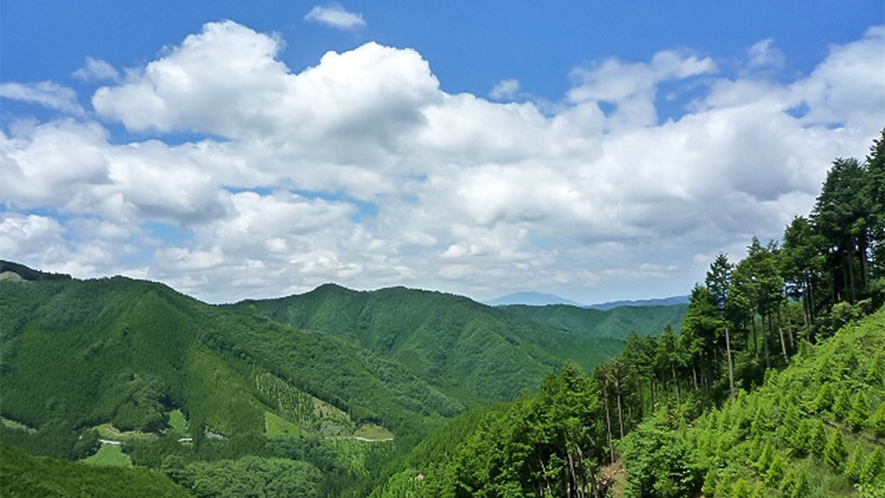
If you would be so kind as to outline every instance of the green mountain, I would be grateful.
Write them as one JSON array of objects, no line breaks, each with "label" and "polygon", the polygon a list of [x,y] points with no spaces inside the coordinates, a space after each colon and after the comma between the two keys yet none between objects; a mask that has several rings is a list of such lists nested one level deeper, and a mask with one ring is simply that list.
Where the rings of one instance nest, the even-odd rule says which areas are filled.
[{"label": "green mountain", "polygon": [[678,330],[687,309],[687,304],[676,304],[668,306],[624,306],[603,310],[565,305],[534,306],[518,305],[506,306],[502,308],[562,332],[590,338],[609,338],[623,340],[633,331],[645,336],[660,333],[667,324]]},{"label": "green mountain", "polygon": [[170,412],[178,408],[188,419],[192,438],[203,440],[205,429],[229,438],[266,433],[266,411],[303,425],[297,417],[299,395],[310,406],[312,397],[323,400],[330,410],[345,411],[354,423],[379,422],[405,439],[417,437],[437,420],[458,414],[465,406],[394,363],[327,334],[297,330],[257,317],[232,312],[188,298],[160,284],[115,277],[96,280],[3,280],[0,284],[0,310],[2,314],[0,372],[3,417],[37,429],[34,440],[52,440],[58,445],[42,445],[44,454],[67,456],[62,449],[78,436],[80,430],[111,422],[121,430],[158,431],[166,426]]},{"label": "green mountain", "polygon": [[[576,331],[551,326],[538,320],[511,312],[510,307],[498,308],[490,307],[460,296],[398,287],[360,293],[330,283],[305,294],[278,299],[245,301],[230,307],[243,313],[256,314],[298,329],[313,330],[337,337],[404,366],[417,377],[427,380],[445,392],[467,394],[465,400],[472,398],[502,400],[511,399],[522,391],[535,389],[539,380],[566,360],[574,361],[589,372],[596,365],[620,352],[622,343],[619,337],[597,336],[588,328]],[[580,317],[575,317],[576,329]]]},{"label": "green mountain", "polygon": [[[118,277],[82,281],[0,261],[0,437],[4,443],[20,447],[35,455],[95,461],[101,465],[132,464],[165,469],[192,492],[203,477],[227,474],[243,477],[262,464],[270,469],[288,465],[266,459],[294,459],[309,465],[297,471],[323,496],[360,492],[383,474],[380,467],[416,445],[432,430],[471,406],[482,406],[536,389],[538,382],[569,359],[588,369],[622,350],[622,341],[559,330],[507,310],[488,307],[459,296],[398,288],[362,293],[327,284],[306,295],[225,306],[207,305],[161,284]],[[52,460],[34,461],[16,457],[23,462],[16,472],[51,464]],[[262,460],[243,464],[244,457]]]}]

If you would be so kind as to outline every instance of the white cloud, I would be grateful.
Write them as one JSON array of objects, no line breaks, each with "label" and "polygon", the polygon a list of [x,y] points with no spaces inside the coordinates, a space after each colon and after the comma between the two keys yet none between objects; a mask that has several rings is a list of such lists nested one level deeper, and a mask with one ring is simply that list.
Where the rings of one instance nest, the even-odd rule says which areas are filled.
[{"label": "white cloud", "polygon": [[72,74],[73,78],[88,81],[117,81],[120,79],[119,74],[114,67],[104,60],[92,58],[87,56],[85,66],[79,69]]},{"label": "white cloud", "polygon": [[84,114],[84,110],[77,102],[77,94],[71,89],[53,82],[44,82],[28,84],[12,82],[6,83],[0,83],[0,97],[15,100],[36,104],[71,115],[80,116]]},{"label": "white cloud", "polygon": [[[863,155],[885,121],[884,29],[872,28],[857,42],[834,46],[812,73],[782,84],[753,71],[724,76],[711,58],[668,49],[643,62],[607,61],[574,70],[574,85],[561,102],[542,110],[536,103],[496,103],[471,94],[446,94],[418,52],[369,43],[342,53],[328,52],[314,66],[295,74],[277,58],[283,41],[231,22],[210,23],[153,62],[94,92],[92,102],[98,116],[140,133],[129,143],[112,142],[103,123],[84,118],[20,124],[0,133],[0,173],[3,177],[0,252],[50,269],[69,268],[81,276],[118,272],[158,279],[201,298],[220,301],[304,291],[329,280],[359,288],[407,285],[486,295],[530,288],[578,297],[589,289],[624,293],[627,286],[642,285],[648,296],[686,292],[706,268],[695,256],[743,248],[754,234],[764,239],[778,236],[793,215],[808,213],[832,158]],[[683,116],[659,123],[657,93],[660,86],[702,88]],[[748,50],[760,68],[778,63],[767,39]],[[208,137],[177,146],[163,141],[179,131]],[[166,239],[152,224],[176,228],[182,236]],[[519,86],[506,81],[499,84],[499,99]],[[600,102],[614,106],[606,116]]]},{"label": "white cloud", "polygon": [[490,98],[497,100],[512,99],[517,95],[517,93],[520,89],[520,84],[518,80],[514,79],[506,79],[498,82],[489,93]]},{"label": "white cloud", "polygon": [[309,21],[318,22],[337,29],[350,30],[358,29],[366,26],[366,23],[361,14],[346,11],[340,4],[334,2],[319,6],[315,6],[305,15],[304,20]]},{"label": "white cloud", "polygon": [[751,70],[762,70],[779,69],[783,67],[785,60],[784,54],[778,49],[772,46],[774,41],[773,38],[768,38],[755,44],[748,49],[747,54],[747,67]]}]

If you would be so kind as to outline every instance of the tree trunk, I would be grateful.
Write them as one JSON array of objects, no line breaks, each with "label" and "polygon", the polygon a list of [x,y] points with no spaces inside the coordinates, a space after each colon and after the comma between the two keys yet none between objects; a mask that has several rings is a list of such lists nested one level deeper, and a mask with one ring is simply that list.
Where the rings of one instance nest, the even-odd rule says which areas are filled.
[{"label": "tree trunk", "polygon": [[623,439],[625,435],[624,430],[623,416],[621,399],[621,395],[619,385],[619,380],[616,379],[616,387],[617,397],[618,411],[620,434],[620,439]]},{"label": "tree trunk", "polygon": [[790,350],[794,353],[796,352],[796,344],[795,329],[792,323],[790,309],[788,303],[785,312],[787,324],[787,337],[789,341],[790,346]]},{"label": "tree trunk", "polygon": [[674,367],[671,363],[671,370],[674,387],[677,404],[681,403],[680,399],[679,388],[675,371],[675,366]]},{"label": "tree trunk", "polygon": [[607,434],[610,452],[610,458],[611,464],[615,462],[612,435],[610,413],[607,394],[607,386],[603,385],[603,399],[606,417],[606,422]]},{"label": "tree trunk", "polygon": [[730,345],[730,340],[729,329],[726,324],[725,329],[727,360],[729,377],[730,393],[730,397],[733,403],[735,400],[734,375],[732,357]]},{"label": "tree trunk", "polygon": [[[765,314],[761,315],[762,324],[761,322],[762,338],[763,346],[765,361],[766,369],[770,368],[770,362],[768,342],[768,334],[766,333],[765,322]],[[771,318],[769,314],[769,329],[771,325]]]},{"label": "tree trunk", "polygon": [[782,353],[784,357],[786,364],[789,364],[789,357],[786,348],[782,324],[780,305],[778,307],[777,313],[778,317],[778,329],[780,341],[782,349]]},{"label": "tree trunk", "polygon": [[758,355],[757,332],[755,316],[755,312],[751,319],[753,342],[754,357],[758,358],[759,354]]}]

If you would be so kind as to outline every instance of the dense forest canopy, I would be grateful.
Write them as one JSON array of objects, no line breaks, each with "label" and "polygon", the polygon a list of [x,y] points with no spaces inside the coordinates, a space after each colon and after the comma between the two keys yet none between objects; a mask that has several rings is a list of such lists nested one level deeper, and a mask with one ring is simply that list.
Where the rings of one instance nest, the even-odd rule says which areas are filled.
[{"label": "dense forest canopy", "polygon": [[212,307],[160,285],[118,277],[83,282],[2,261],[0,285],[0,378],[2,382],[0,484],[3,493],[63,495],[66,488],[92,494],[98,484],[133,496],[151,490],[170,495],[239,496],[250,491],[262,496],[483,497],[543,496],[620,497],[882,496],[885,485],[885,189],[885,129],[864,159],[835,159],[810,214],[794,218],[779,241],[750,240],[741,260],[719,253],[685,307],[603,312],[566,307],[487,307],[456,296],[403,289],[357,292],[330,285],[301,296]]}]

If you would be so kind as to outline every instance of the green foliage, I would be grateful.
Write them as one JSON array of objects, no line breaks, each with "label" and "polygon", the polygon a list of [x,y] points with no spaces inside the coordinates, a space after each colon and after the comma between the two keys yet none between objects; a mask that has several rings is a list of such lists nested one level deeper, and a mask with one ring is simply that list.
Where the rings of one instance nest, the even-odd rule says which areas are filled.
[{"label": "green foliage", "polygon": [[558,375],[550,375],[544,381],[537,395],[515,401],[502,413],[488,412],[473,433],[457,449],[443,472],[427,476],[428,482],[433,476],[440,482],[425,484],[441,496],[518,496],[535,493],[539,488],[556,497],[587,491],[598,486],[595,470],[605,455],[601,446],[596,422],[598,405],[591,381],[573,365],[566,365]]},{"label": "green foliage", "polygon": [[881,401],[878,407],[871,418],[870,424],[873,429],[875,433],[876,437],[880,438],[885,437],[885,400]]},{"label": "green foliage", "polygon": [[865,426],[867,421],[870,416],[870,405],[866,396],[863,392],[859,392],[853,396],[849,412],[845,420],[846,424],[850,427],[852,431],[857,432]]},{"label": "green foliage", "polygon": [[567,333],[589,338],[610,338],[624,340],[632,330],[643,336],[655,335],[667,325],[678,328],[683,320],[687,306],[682,304],[669,306],[657,306],[617,307],[607,311],[566,305],[531,306],[523,305],[513,305],[502,307],[507,311],[524,316],[539,323]]},{"label": "green foliage", "polygon": [[862,484],[875,485],[885,485],[885,475],[882,474],[885,469],[885,452],[880,448],[875,448],[869,455],[864,462],[863,466],[859,474],[858,479]]},{"label": "green foliage", "polygon": [[213,462],[195,462],[187,465],[183,478],[196,496],[203,498],[217,498],[251,496],[294,496],[310,498],[319,496],[320,472],[314,467],[304,462],[273,458],[263,458],[247,456],[237,460],[224,460]]},{"label": "green foliage", "polygon": [[823,460],[833,471],[839,473],[844,469],[847,452],[841,430],[837,429],[832,431],[829,438],[823,454]]},{"label": "green foliage", "polygon": [[691,450],[675,431],[668,428],[646,423],[639,426],[624,440],[622,456],[627,465],[628,477],[626,497],[657,497],[664,498],[688,496],[698,487],[699,483],[693,468],[693,460]]},{"label": "green foliage", "polygon": [[[509,308],[493,308],[479,304],[462,297],[433,292],[396,288],[367,292],[352,291],[335,285],[324,285],[306,294],[264,301],[245,301],[231,307],[241,313],[258,315],[300,329],[312,330],[356,344],[381,357],[404,366],[410,374],[446,387],[446,391],[467,402],[478,399],[507,400],[536,387],[538,381],[567,360],[574,361],[588,371],[603,360],[618,353],[622,344],[617,338],[587,336],[556,328],[524,316]],[[445,415],[450,416],[461,411],[462,406]]]},{"label": "green foliage", "polygon": [[141,468],[132,468],[100,466],[93,466],[78,462],[31,456],[20,449],[4,445],[0,447],[0,496],[77,497],[114,498],[118,497],[149,498],[160,496],[173,498],[191,496],[188,492],[173,482],[165,475],[159,472]]}]

